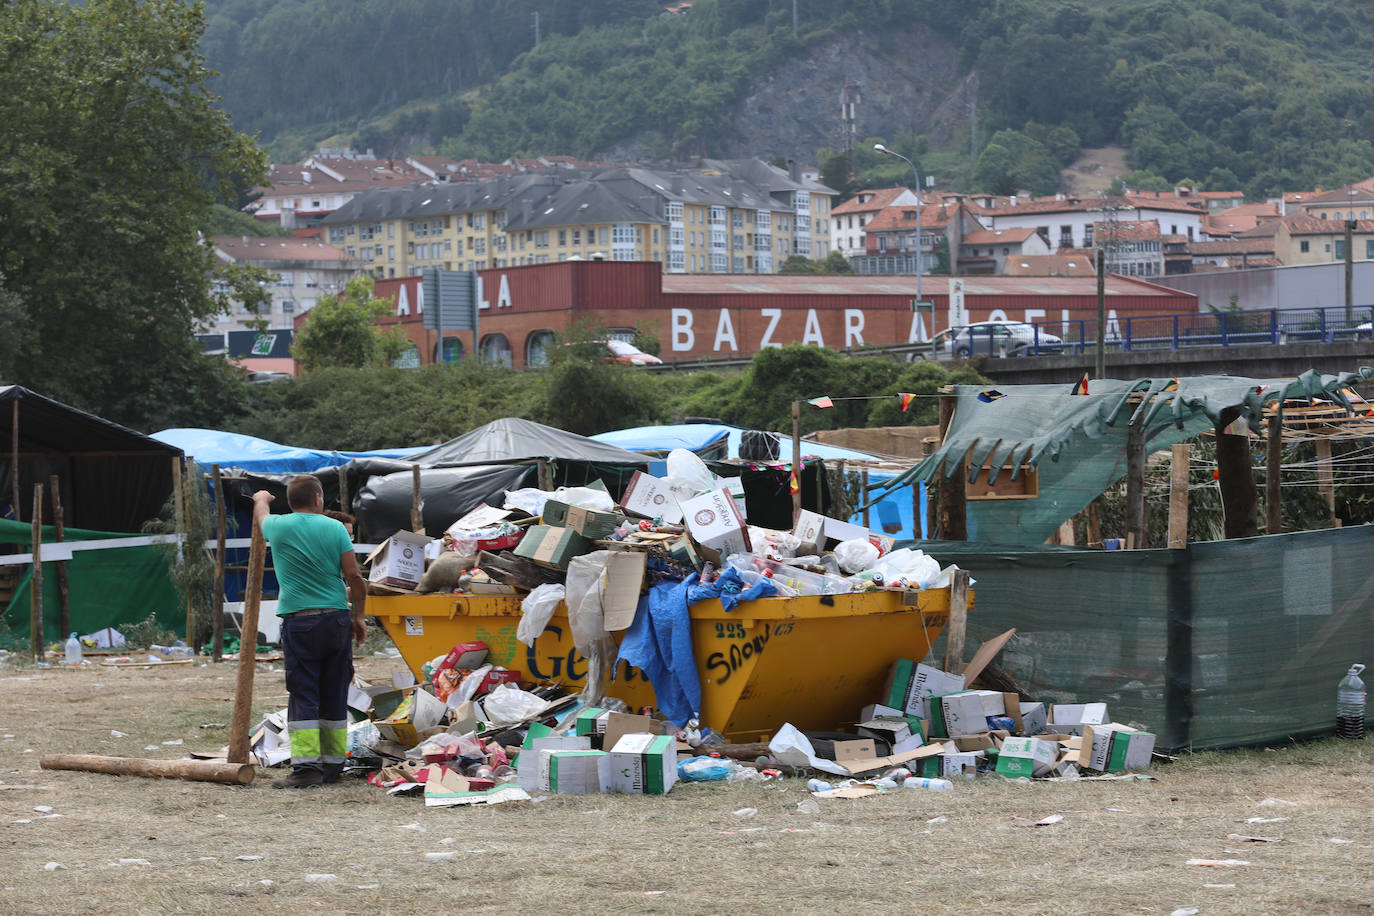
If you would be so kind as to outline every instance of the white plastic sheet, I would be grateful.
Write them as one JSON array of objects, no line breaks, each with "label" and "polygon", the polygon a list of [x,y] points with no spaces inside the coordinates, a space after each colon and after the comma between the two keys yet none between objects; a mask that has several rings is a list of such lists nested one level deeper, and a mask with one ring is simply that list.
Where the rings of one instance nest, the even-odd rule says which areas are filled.
[{"label": "white plastic sheet", "polygon": [[483,705],[491,724],[499,726],[508,726],[523,722],[537,715],[548,706],[547,702],[534,694],[523,691],[509,684],[503,684],[496,687],[485,699]]},{"label": "white plastic sheet", "polygon": [[517,628],[517,638],[527,646],[532,647],[537,638],[542,634],[558,605],[565,597],[565,585],[553,583],[541,585],[532,590],[522,601],[522,616]]},{"label": "white plastic sheet", "polygon": [[809,739],[788,722],[782,726],[769,743],[769,752],[781,763],[792,766],[813,768],[837,775],[846,776],[852,775],[847,769],[833,761],[817,757]]},{"label": "white plastic sheet", "polygon": [[605,570],[609,553],[603,550],[574,558],[570,562],[566,580],[566,600],[574,643],[577,649],[588,661],[587,681],[583,691],[584,700],[590,705],[597,705],[601,699],[609,679],[610,667],[616,655],[615,643],[604,625],[603,591]]}]

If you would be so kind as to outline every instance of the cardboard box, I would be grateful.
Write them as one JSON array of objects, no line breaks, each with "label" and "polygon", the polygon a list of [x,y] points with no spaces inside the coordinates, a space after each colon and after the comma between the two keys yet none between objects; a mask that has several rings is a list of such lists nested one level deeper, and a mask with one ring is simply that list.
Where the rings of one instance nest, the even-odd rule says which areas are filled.
[{"label": "cardboard box", "polygon": [[591,552],[594,547],[589,540],[570,529],[541,525],[532,526],[514,551],[515,555],[545,567],[565,572],[572,558]]},{"label": "cardboard box", "polygon": [[982,751],[947,751],[933,758],[929,758],[921,762],[920,772],[915,775],[933,778],[945,778],[952,779],[963,778],[972,779],[976,777],[979,765],[986,760],[986,753]]},{"label": "cardboard box", "polygon": [[427,536],[399,530],[375,549],[368,559],[370,564],[369,581],[392,587],[413,590],[418,586],[425,569],[425,549],[433,540]]},{"label": "cardboard box", "polygon": [[539,752],[538,789],[556,794],[584,795],[601,793],[602,780],[600,770],[601,761],[607,757],[605,751],[589,750],[558,750],[546,749]]},{"label": "cardboard box", "polygon": [[745,519],[727,490],[721,489],[681,502],[681,506],[686,524],[692,537],[700,546],[717,552],[722,559],[732,554],[748,552],[751,548]]},{"label": "cardboard box", "polygon": [[1033,736],[1043,734],[1047,729],[1048,717],[1044,703],[1019,702],[1019,707],[1022,724],[1022,735]]},{"label": "cardboard box", "polygon": [[988,717],[993,716],[1002,716],[1005,712],[1006,695],[993,691],[962,691],[945,695],[931,701],[932,730],[942,726],[944,735],[952,738],[989,731]]},{"label": "cardboard box", "polygon": [[439,725],[447,710],[446,704],[424,689],[418,687],[384,692],[374,697],[373,710],[375,724],[384,739],[412,748],[422,740],[420,733]]},{"label": "cardboard box", "polygon": [[1126,726],[1108,723],[1095,725],[1085,725],[1077,761],[1080,767],[1106,773],[1120,773],[1148,768],[1155,743],[1155,736]]},{"label": "cardboard box", "polygon": [[885,717],[904,717],[904,712],[902,709],[882,704],[870,704],[862,708],[860,716],[861,721]]},{"label": "cardboard box", "polygon": [[[549,750],[590,750],[590,740],[586,737],[575,737],[571,736],[555,737],[546,735],[535,736],[541,730],[532,726],[516,762],[517,782],[520,786],[528,791],[538,791],[540,787],[540,757],[543,752]],[[544,733],[549,730],[541,726]]]},{"label": "cardboard box", "polygon": [[627,629],[633,623],[640,601],[647,561],[647,554],[636,551],[609,552],[602,583],[603,624],[606,630],[613,632]]},{"label": "cardboard box", "polygon": [[1106,703],[1088,703],[1086,704],[1053,704],[1050,708],[1050,722],[1047,727],[1053,726],[1054,731],[1075,734],[1083,734],[1083,726],[1109,723]]},{"label": "cardboard box", "polygon": [[1032,737],[1008,737],[1003,742],[999,752],[995,770],[998,774],[1012,778],[1048,775],[1058,760],[1058,750],[1055,744]]},{"label": "cardboard box", "polygon": [[590,707],[577,712],[574,723],[574,734],[578,736],[594,737],[603,735],[606,728],[607,718],[611,711],[596,707]]},{"label": "cardboard box", "polygon": [[681,524],[683,517],[683,512],[674,493],[666,480],[652,476],[641,471],[636,471],[621,498],[620,505],[626,512],[645,518],[659,518],[670,524]]},{"label": "cardboard box", "polygon": [[438,667],[440,669],[452,668],[475,669],[482,666],[489,653],[489,646],[483,641],[471,641],[456,644],[450,651]]},{"label": "cardboard box", "polygon": [[613,749],[620,739],[628,734],[653,734],[658,732],[659,721],[650,716],[611,712],[607,717],[604,732],[604,748]]},{"label": "cardboard box", "polygon": [[[838,542],[856,539],[872,540],[869,529],[846,521],[825,516],[810,510],[803,510],[799,515],[792,533],[801,540],[804,548],[811,544],[818,553]],[[882,543],[874,544],[881,550],[888,548],[894,543],[893,538],[882,538]]]},{"label": "cardboard box", "polygon": [[[948,694],[963,690],[965,685],[963,676],[948,674],[936,668],[905,659],[900,659],[893,663],[883,694],[882,705],[901,710],[904,714],[916,716],[930,723],[932,716],[929,700],[933,696]],[[937,732],[932,728],[927,734],[944,736],[942,732]]]},{"label": "cardboard box", "polygon": [[666,794],[677,779],[677,762],[676,741],[670,736],[644,733],[640,734],[627,734],[619,738],[611,750],[604,791],[657,795]]},{"label": "cardboard box", "polygon": [[607,537],[619,527],[623,517],[618,513],[574,506],[556,499],[550,499],[546,501],[541,520],[543,524],[571,529],[590,539],[598,539]]},{"label": "cardboard box", "polygon": [[888,743],[893,754],[898,754],[921,747],[925,743],[920,720],[914,717],[886,717],[872,719],[858,724],[857,731],[859,735],[880,739]]}]

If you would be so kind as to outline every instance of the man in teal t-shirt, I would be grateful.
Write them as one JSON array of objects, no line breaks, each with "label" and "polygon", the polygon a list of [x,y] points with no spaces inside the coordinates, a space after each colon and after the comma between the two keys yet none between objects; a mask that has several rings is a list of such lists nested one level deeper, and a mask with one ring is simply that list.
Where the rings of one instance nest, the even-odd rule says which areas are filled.
[{"label": "man in teal t-shirt", "polygon": [[303,475],[292,478],[287,487],[288,515],[270,515],[271,494],[262,490],[254,494],[254,516],[272,550],[272,563],[279,585],[278,607],[288,695],[288,730],[292,754],[292,774],[272,782],[277,788],[304,788],[338,780],[344,767],[348,719],[347,700],[353,673],[351,636],[361,645],[366,636],[365,615],[366,587],[358,567],[352,541],[342,523],[323,515],[323,490],[317,478]]}]

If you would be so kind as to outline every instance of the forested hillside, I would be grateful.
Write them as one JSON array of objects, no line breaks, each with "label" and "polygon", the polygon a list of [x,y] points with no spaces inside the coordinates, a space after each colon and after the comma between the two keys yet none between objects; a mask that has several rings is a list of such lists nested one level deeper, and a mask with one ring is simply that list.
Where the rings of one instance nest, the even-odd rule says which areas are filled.
[{"label": "forested hillside", "polygon": [[[240,127],[258,131],[277,154],[298,154],[329,135],[401,152],[422,148],[489,159],[540,153],[661,157],[740,153],[762,113],[794,121],[790,149],[758,152],[812,157],[839,146],[838,96],[846,76],[860,82],[859,132],[922,157],[938,155],[942,181],[969,188],[1053,190],[1059,170],[1079,147],[1123,143],[1139,179],[1246,188],[1251,195],[1367,177],[1374,169],[1374,5],[1333,0],[1181,0],[1078,2],[1052,0],[796,0],[797,30],[791,0],[697,0],[685,14],[664,14],[662,3],[638,0],[208,0],[207,57],[224,74],[216,85]],[[977,99],[977,158],[969,158],[968,97]],[[901,69],[878,46],[907,43],[911,68]],[[536,12],[542,41],[534,48]]]}]

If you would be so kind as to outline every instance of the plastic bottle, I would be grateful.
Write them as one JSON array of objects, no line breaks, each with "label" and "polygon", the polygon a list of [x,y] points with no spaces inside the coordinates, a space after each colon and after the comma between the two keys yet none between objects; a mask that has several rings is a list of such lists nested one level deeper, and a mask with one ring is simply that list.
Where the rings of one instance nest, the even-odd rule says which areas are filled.
[{"label": "plastic bottle", "polygon": [[[75,632],[73,632],[65,644],[65,663],[70,666],[79,666],[82,662],[82,646]],[[1361,706],[1363,702],[1363,696],[1361,696]]]},{"label": "plastic bottle", "polygon": [[913,776],[903,780],[902,787],[906,789],[927,789],[933,791],[949,791],[953,789],[953,783],[947,779],[920,777]]},{"label": "plastic bottle", "polygon": [[1351,666],[1338,687],[1337,718],[1337,737],[1352,739],[1363,739],[1365,730],[1366,692],[1365,684],[1359,676],[1365,669],[1364,664],[1356,664]]},{"label": "plastic bottle", "polygon": [[807,788],[809,792],[828,791],[833,788],[829,783],[824,780],[816,778],[808,779]]}]

